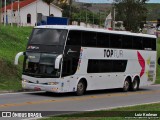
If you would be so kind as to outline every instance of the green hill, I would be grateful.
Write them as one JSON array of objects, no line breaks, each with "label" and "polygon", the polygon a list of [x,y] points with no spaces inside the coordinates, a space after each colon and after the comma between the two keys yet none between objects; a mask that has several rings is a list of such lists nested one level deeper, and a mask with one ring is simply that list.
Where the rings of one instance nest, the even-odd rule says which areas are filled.
[{"label": "green hill", "polygon": [[151,21],[155,20],[160,19],[160,4],[156,3],[149,3],[147,4],[146,4],[148,12],[147,16],[147,20],[150,21]]},{"label": "green hill", "polygon": [[[17,52],[24,51],[26,47],[27,41],[27,37],[31,32],[32,28],[30,27],[19,27],[21,28],[16,27],[12,27],[6,26],[8,27],[0,26],[0,89],[15,90],[21,89],[21,81],[20,83],[21,75],[21,66],[16,66],[12,63],[14,63],[14,58],[17,53]],[[21,63],[22,65],[22,62]]]},{"label": "green hill", "polygon": [[[8,26],[4,27],[5,26],[0,26],[0,90],[17,90],[21,89],[21,79],[22,63],[23,59],[21,59],[20,64],[19,66],[16,66],[12,63],[14,63],[14,58],[17,53],[21,51],[25,51],[26,46],[27,42],[27,38],[30,34],[32,29],[31,27],[12,27]],[[157,79],[156,83],[160,83],[160,66],[157,67],[158,70]],[[158,56],[160,56],[160,40],[158,40],[157,48],[158,52]]]},{"label": "green hill", "polygon": [[[147,2],[146,7],[148,11],[147,16],[147,21],[151,21],[156,20],[159,18],[160,20],[160,3],[148,3]],[[89,4],[87,5],[90,7],[86,8],[92,12],[97,13],[99,12],[99,10],[106,13],[106,12],[108,13],[110,13],[106,11],[110,11],[112,6],[112,4]],[[77,3],[74,2],[73,4],[74,6],[79,8],[80,7],[84,6],[84,5],[83,3],[79,3],[75,2]]]}]

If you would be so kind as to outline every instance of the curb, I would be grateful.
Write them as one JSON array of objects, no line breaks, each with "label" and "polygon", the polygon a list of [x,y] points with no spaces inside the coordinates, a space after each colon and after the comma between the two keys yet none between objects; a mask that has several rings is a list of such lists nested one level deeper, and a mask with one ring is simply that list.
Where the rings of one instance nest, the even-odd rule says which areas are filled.
[{"label": "curb", "polygon": [[20,90],[0,90],[0,94],[6,93],[10,93],[21,92],[33,92],[33,90],[26,90],[22,89]]}]

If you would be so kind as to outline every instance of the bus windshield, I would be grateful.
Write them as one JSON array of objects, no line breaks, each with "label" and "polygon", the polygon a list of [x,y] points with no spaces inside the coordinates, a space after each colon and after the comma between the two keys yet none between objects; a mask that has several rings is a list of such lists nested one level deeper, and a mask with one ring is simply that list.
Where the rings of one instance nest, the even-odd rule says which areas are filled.
[{"label": "bus windshield", "polygon": [[55,77],[59,77],[60,73],[59,71],[61,70],[56,70],[55,67],[55,60],[58,55],[59,54],[45,53],[38,53],[26,52],[24,63],[23,72],[23,74],[35,77],[40,77],[44,78],[42,77],[48,78],[46,77],[50,78]]},{"label": "bus windshield", "polygon": [[40,28],[35,28],[34,30],[33,28],[32,36],[31,34],[29,44],[33,44],[44,45],[64,45],[65,43],[67,32],[67,30],[58,29],[54,29],[44,28],[46,29],[42,28],[44,29]]}]

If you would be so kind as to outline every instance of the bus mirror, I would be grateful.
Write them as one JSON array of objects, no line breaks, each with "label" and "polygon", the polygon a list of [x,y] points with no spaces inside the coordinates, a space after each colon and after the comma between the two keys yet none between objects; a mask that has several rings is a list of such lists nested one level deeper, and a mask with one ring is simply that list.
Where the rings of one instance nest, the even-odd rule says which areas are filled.
[{"label": "bus mirror", "polygon": [[17,55],[15,57],[15,59],[14,64],[17,65],[18,65],[18,63],[19,57],[25,54],[25,52],[21,52],[17,53]]},{"label": "bus mirror", "polygon": [[56,58],[55,63],[55,69],[59,69],[61,60],[62,59],[62,55],[60,55]]},{"label": "bus mirror", "polygon": [[160,58],[158,58],[158,63],[160,66]]}]

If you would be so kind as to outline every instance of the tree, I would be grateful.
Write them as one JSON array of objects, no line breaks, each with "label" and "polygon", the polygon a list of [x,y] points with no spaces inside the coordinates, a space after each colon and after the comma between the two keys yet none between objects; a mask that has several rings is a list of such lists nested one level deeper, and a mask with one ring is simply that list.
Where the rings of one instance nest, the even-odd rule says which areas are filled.
[{"label": "tree", "polygon": [[70,25],[72,21],[72,15],[74,10],[75,13],[74,9],[77,10],[72,4],[73,0],[55,0],[54,2],[61,8],[63,9],[63,17],[69,17],[70,19]]},{"label": "tree", "polygon": [[51,3],[53,3],[59,6],[64,5],[68,5],[72,3],[72,0],[42,0],[45,2],[49,5],[49,17],[50,15],[50,7]]},{"label": "tree", "polygon": [[128,32],[129,31],[138,32],[140,27],[142,26],[141,24],[145,21],[146,21],[147,14],[147,10],[145,5],[146,1],[149,1],[147,0],[115,0],[114,7],[115,5],[116,13],[116,20],[118,21],[122,21],[124,22],[124,26]]},{"label": "tree", "polygon": [[55,0],[42,0],[47,3],[49,7],[49,17],[50,15],[50,7],[51,3]]}]

